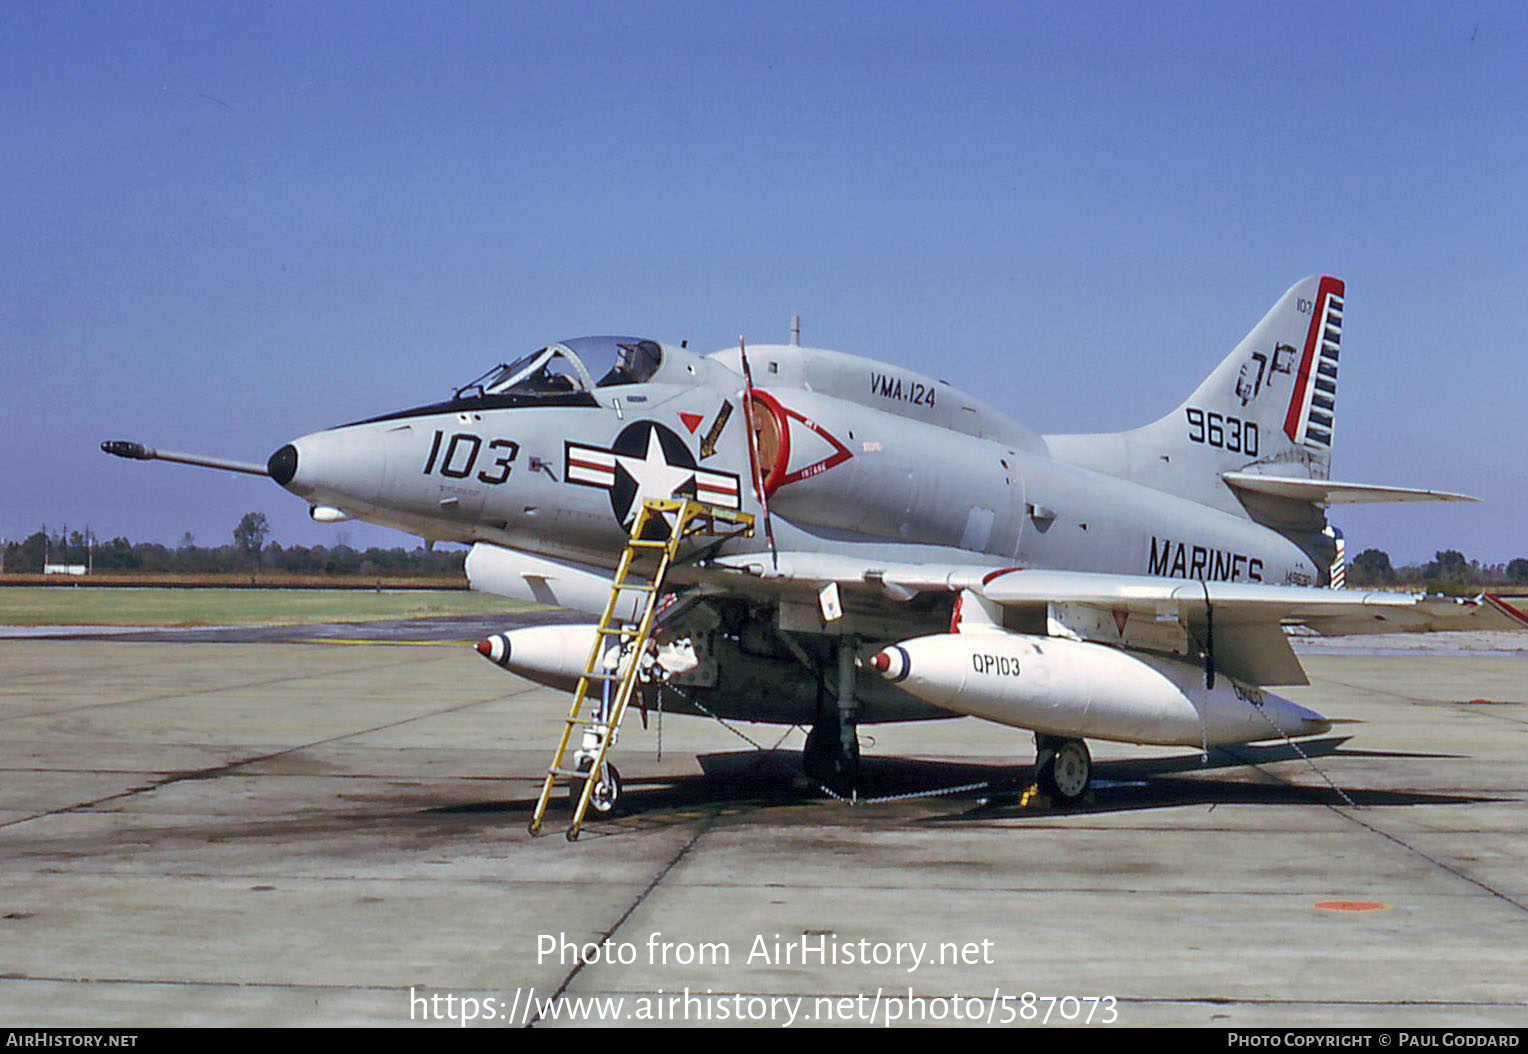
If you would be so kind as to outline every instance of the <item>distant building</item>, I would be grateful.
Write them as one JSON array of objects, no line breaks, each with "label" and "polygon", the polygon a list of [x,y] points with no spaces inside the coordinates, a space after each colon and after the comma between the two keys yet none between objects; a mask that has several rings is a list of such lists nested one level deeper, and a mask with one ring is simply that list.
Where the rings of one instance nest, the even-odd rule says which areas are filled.
[{"label": "distant building", "polygon": [[81,564],[45,564],[43,570],[45,574],[60,574],[84,576],[88,573],[87,565]]}]

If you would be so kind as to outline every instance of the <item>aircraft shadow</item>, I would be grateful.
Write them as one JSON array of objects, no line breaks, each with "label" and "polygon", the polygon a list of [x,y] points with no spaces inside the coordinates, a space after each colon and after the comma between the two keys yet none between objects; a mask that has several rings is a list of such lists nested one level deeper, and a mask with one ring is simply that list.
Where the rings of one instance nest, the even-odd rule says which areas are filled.
[{"label": "aircraft shadow", "polygon": [[[925,822],[953,822],[1066,814],[1109,813],[1189,805],[1320,805],[1372,807],[1435,804],[1461,805],[1502,800],[1486,796],[1333,787],[1311,769],[1299,785],[1250,779],[1231,772],[1269,763],[1348,757],[1421,757],[1447,759],[1450,755],[1382,752],[1342,749],[1349,737],[1334,737],[1289,744],[1248,745],[1210,750],[1207,760],[1196,754],[1096,762],[1090,799],[1074,806],[1020,807],[1018,798],[1033,779],[1033,765],[891,757],[862,757],[859,805],[866,807],[918,797],[951,803],[956,810]],[[803,775],[797,750],[717,752],[698,756],[702,775],[626,779],[622,820],[644,826],[690,822],[703,816],[793,807],[830,796]],[[529,817],[535,797],[437,807],[426,812],[439,814],[491,814]],[[559,790],[547,815],[553,828],[567,816],[566,795]],[[590,813],[588,831],[612,818]]]}]

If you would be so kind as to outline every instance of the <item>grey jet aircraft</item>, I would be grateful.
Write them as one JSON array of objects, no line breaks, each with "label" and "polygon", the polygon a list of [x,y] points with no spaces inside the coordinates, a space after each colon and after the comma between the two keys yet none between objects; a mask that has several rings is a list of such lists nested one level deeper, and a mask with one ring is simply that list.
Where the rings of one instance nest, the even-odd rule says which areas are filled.
[{"label": "grey jet aircraft", "polygon": [[[1037,785],[1062,802],[1082,797],[1092,775],[1086,739],[1208,747],[1326,732],[1328,721],[1265,687],[1307,683],[1285,628],[1328,634],[1526,627],[1528,619],[1493,595],[1467,600],[1326,588],[1342,567],[1325,509],[1334,503],[1471,499],[1448,493],[1331,480],[1344,283],[1313,276],[1295,284],[1179,407],[1143,427],[1112,434],[1039,435],[969,393],[906,367],[794,344],[731,348],[708,355],[638,337],[567,339],[491,369],[437,402],[311,433],[282,446],[262,465],[164,452],[126,441],[102,444],[108,452],[268,475],[328,521],[355,518],[470,547],[465,568],[474,589],[595,613],[603,612],[635,517],[646,501],[681,496],[753,515],[765,529],[692,550],[671,569],[642,691],[669,711],[807,727],[805,771],[837,794],[856,786],[861,724],[973,715],[1035,734]],[[539,682],[571,689],[596,654],[594,625],[530,627],[492,636],[478,647],[492,662]],[[596,808],[616,805],[619,775],[602,766]]]}]

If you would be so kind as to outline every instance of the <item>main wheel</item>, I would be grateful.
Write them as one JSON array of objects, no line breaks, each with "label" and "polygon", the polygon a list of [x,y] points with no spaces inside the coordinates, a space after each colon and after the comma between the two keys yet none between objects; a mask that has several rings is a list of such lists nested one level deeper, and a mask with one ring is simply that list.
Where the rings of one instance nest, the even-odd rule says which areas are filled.
[{"label": "main wheel", "polygon": [[1085,742],[1079,739],[1047,739],[1038,743],[1036,783],[1048,794],[1056,800],[1069,804],[1079,801],[1087,792],[1091,779],[1091,757]]},{"label": "main wheel", "polygon": [[[598,813],[607,814],[614,812],[620,807],[623,791],[623,785],[618,769],[611,762],[606,762],[603,767],[601,777],[596,782],[590,796],[589,807]],[[569,808],[576,810],[584,790],[585,778],[572,780],[569,786]],[[579,764],[580,770],[587,772],[592,764],[592,759],[587,759]]]},{"label": "main wheel", "polygon": [[839,727],[835,724],[819,723],[809,732],[803,754],[803,767],[807,775],[841,796],[850,795],[857,784],[859,757],[857,736],[851,749],[846,751],[843,746]]},{"label": "main wheel", "polygon": [[819,724],[808,732],[802,755],[803,769],[809,777],[820,780],[825,779],[831,769],[831,757],[837,737],[837,730],[833,729],[831,734]]}]

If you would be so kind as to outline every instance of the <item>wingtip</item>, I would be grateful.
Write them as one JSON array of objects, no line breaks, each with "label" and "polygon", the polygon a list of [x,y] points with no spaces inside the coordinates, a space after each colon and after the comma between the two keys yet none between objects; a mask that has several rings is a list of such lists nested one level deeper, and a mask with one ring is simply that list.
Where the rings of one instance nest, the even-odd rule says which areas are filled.
[{"label": "wingtip", "polygon": [[1507,603],[1505,598],[1501,594],[1482,593],[1480,599],[1492,608],[1515,622],[1523,629],[1528,629],[1528,615],[1514,606]]}]

